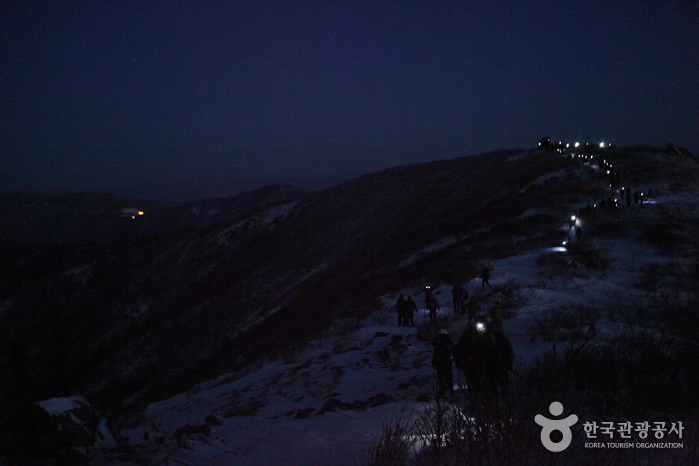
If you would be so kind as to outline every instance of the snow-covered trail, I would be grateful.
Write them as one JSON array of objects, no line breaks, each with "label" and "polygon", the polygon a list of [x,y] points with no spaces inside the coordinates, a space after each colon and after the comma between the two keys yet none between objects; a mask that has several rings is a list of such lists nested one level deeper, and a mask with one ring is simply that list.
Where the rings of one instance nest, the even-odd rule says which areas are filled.
[{"label": "snow-covered trail", "polygon": [[[149,458],[152,464],[226,465],[230,464],[263,465],[275,464],[296,465],[308,464],[353,465],[358,463],[362,446],[367,444],[382,421],[403,408],[419,410],[423,403],[417,399],[433,390],[434,374],[430,366],[432,351],[430,343],[418,341],[415,328],[398,327],[396,314],[390,310],[397,296],[385,296],[385,306],[369,318],[359,321],[343,321],[303,352],[265,363],[257,370],[235,380],[232,374],[226,374],[170,399],[150,405],[138,426],[121,432],[130,437],[130,445],[140,458]],[[617,241],[606,244],[615,260],[608,271],[570,280],[563,277],[548,279],[542,277],[535,260],[549,249],[533,251],[493,262],[492,289],[482,290],[479,279],[465,284],[471,295],[479,297],[484,314],[507,288],[512,286],[525,304],[515,310],[515,316],[505,320],[504,329],[518,355],[526,363],[552,346],[553,342],[531,341],[526,327],[546,309],[563,305],[589,305],[601,303],[613,293],[630,289],[638,278],[637,252],[629,241]],[[466,316],[453,316],[450,285],[444,284],[434,291],[441,304],[439,319],[447,323],[452,340],[458,339],[465,326]],[[184,427],[204,425],[212,414],[221,425],[211,425],[209,434],[183,434],[178,445],[175,433]],[[100,461],[104,464],[129,464],[114,460],[104,451]],[[415,322],[419,325],[425,318],[422,308]],[[599,325],[613,330],[614,324],[603,321]],[[406,289],[405,294],[414,294],[414,290]]]}]

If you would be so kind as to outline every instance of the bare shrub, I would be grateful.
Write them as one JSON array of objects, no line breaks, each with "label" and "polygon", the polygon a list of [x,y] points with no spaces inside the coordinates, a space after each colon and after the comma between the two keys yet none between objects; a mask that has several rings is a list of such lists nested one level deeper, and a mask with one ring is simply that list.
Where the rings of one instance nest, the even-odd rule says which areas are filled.
[{"label": "bare shrub", "polygon": [[492,409],[475,409],[463,399],[447,404],[442,403],[437,399],[425,405],[415,424],[415,464],[419,466],[426,465],[523,465],[527,463],[533,439],[537,436],[536,427],[531,421],[534,415],[527,405],[519,403],[520,392],[511,393],[507,402],[491,406]]},{"label": "bare shrub", "polygon": [[597,245],[593,242],[587,241],[578,241],[568,245],[568,252],[574,261],[582,265],[589,270],[602,271],[607,270],[611,262],[611,258],[610,258],[607,250]]},{"label": "bare shrub", "polygon": [[587,274],[585,271],[585,266],[572,258],[567,252],[555,252],[553,253],[543,253],[537,260],[537,265],[541,267],[542,276],[548,279],[555,279],[559,277],[566,277],[567,279],[580,278],[587,278]]},{"label": "bare shrub", "polygon": [[652,263],[642,268],[642,276],[638,286],[640,289],[645,291],[650,292],[656,291],[658,283],[666,274],[666,272],[658,263]]},{"label": "bare shrub", "polygon": [[564,306],[555,308],[546,309],[541,316],[528,326],[527,333],[533,343],[538,337],[545,341],[568,341],[589,340],[594,338],[596,334],[596,327],[599,317],[599,313],[597,309],[593,307],[577,306],[574,307]]},{"label": "bare shrub", "polygon": [[519,308],[527,304],[527,299],[521,294],[521,283],[514,278],[509,280],[502,286],[495,286],[494,291],[501,302],[503,310],[503,318],[511,318],[516,316],[515,309]]},{"label": "bare shrub", "polygon": [[665,324],[667,331],[683,338],[694,340],[699,340],[699,319],[696,318],[699,313],[699,294],[695,293],[672,294],[664,293],[653,298],[653,306],[656,318],[661,322]]},{"label": "bare shrub", "polygon": [[361,453],[361,465],[366,466],[402,466],[406,465],[413,446],[412,423],[412,415],[403,408],[387,419],[382,421],[370,444],[364,447]]},{"label": "bare shrub", "polygon": [[629,324],[641,324],[648,320],[650,312],[650,303],[647,297],[635,293],[614,291],[607,293],[606,301],[598,306],[603,313],[606,310],[609,322],[621,322]]},{"label": "bare shrub", "polygon": [[417,331],[417,337],[418,341],[425,342],[433,341],[432,340],[436,335],[439,329],[443,328],[443,326],[436,322],[430,322],[429,320],[425,319],[422,323],[418,324]]},{"label": "bare shrub", "polygon": [[264,402],[259,400],[253,400],[239,404],[237,403],[231,405],[226,408],[223,414],[223,417],[227,418],[243,416],[252,416],[256,415],[259,410],[266,405]]},{"label": "bare shrub", "polygon": [[[686,226],[678,221],[654,223],[646,226],[642,236],[645,241],[662,251],[666,252],[670,252],[679,248],[685,243],[686,237]],[[683,218],[682,216],[677,218]]]},{"label": "bare shrub", "polygon": [[554,279],[560,276],[565,276],[572,265],[572,261],[566,252],[553,252],[551,253],[544,253],[537,258],[536,263],[542,270],[542,275],[549,279]]},{"label": "bare shrub", "polygon": [[675,279],[675,282],[679,289],[683,291],[691,291],[699,289],[699,261],[695,258],[688,261],[682,261],[675,258],[670,263],[668,267],[668,274]]},{"label": "bare shrub", "polygon": [[[699,387],[699,345],[676,339],[661,338],[630,326],[607,344],[579,341],[566,345],[563,350],[552,349],[526,367],[516,366],[510,377],[510,389],[507,396],[476,407],[460,394],[448,403],[433,398],[409,418],[402,413],[397,420],[383,423],[375,444],[370,449],[374,462],[366,461],[362,464],[412,464],[416,466],[507,465],[556,464],[572,466],[618,464],[637,466],[649,464],[694,465],[699,458],[697,423],[699,411],[694,400]],[[659,449],[591,449],[585,447],[586,438],[578,424],[570,448],[553,456],[540,444],[541,429],[532,421],[536,414],[546,414],[546,409],[554,400],[564,404],[566,413],[574,413],[583,421],[595,420],[664,422],[681,420],[685,429],[682,439],[683,450],[675,452]],[[410,457],[406,453],[412,447],[415,456]]]}]

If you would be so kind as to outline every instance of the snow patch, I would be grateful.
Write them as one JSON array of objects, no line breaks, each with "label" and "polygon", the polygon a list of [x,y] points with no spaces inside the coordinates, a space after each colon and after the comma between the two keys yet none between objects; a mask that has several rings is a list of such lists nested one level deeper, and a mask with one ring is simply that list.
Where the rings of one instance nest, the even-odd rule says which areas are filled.
[{"label": "snow patch", "polygon": [[[52,416],[61,416],[73,410],[88,406],[90,406],[86,399],[81,396],[74,396],[72,397],[58,397],[43,401],[36,402],[37,405],[41,407]],[[72,419],[77,423],[83,423],[76,418]]]},{"label": "snow patch", "polygon": [[263,212],[242,220],[235,224],[223,230],[219,236],[218,245],[229,247],[236,243],[234,239],[238,233],[250,230],[254,228],[257,229],[267,227],[274,229],[275,223],[289,215],[289,214],[300,201],[296,200],[288,203],[275,206],[270,208]]},{"label": "snow patch", "polygon": [[101,418],[97,427],[98,434],[96,440],[96,444],[105,447],[113,447],[117,445],[117,443],[107,425],[107,422],[105,418]]},{"label": "snow patch", "polygon": [[549,213],[550,212],[545,209],[539,208],[531,208],[526,211],[517,217],[517,219],[522,219],[536,215]]},{"label": "snow patch", "polygon": [[399,263],[398,268],[402,268],[415,262],[430,254],[445,248],[467,238],[467,236],[455,236],[453,237],[445,238],[434,243],[416,252]]},{"label": "snow patch", "polygon": [[130,306],[128,314],[131,317],[138,317],[142,315],[149,310],[152,305],[152,300],[146,300],[144,301],[139,301],[132,309]]},{"label": "snow patch", "polygon": [[505,163],[513,162],[520,159],[524,158],[531,155],[529,152],[522,152],[522,153],[510,156],[505,161]]},{"label": "snow patch", "polygon": [[533,182],[524,188],[519,191],[522,194],[532,187],[538,185],[543,185],[547,183],[556,181],[567,178],[567,170],[563,169],[558,170],[558,171],[546,174],[538,178]]}]

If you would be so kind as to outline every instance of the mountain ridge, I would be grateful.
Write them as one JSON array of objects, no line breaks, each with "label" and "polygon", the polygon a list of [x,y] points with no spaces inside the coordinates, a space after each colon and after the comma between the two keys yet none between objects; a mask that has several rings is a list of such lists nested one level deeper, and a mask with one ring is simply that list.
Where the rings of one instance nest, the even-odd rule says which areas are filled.
[{"label": "mountain ridge", "polygon": [[[193,385],[230,370],[240,370],[263,357],[275,357],[288,346],[301,345],[340,318],[366,316],[376,306],[376,297],[409,284],[429,280],[444,282],[473,279],[483,263],[524,250],[560,244],[564,235],[557,226],[575,209],[608,194],[605,175],[566,154],[511,150],[389,169],[361,177],[293,201],[262,209],[239,221],[210,225],[161,237],[56,251],[45,248],[9,260],[5,271],[23,270],[0,297],[7,304],[0,327],[9,336],[2,344],[5,355],[27,354],[16,360],[5,358],[2,365],[12,381],[2,394],[4,401],[27,397],[32,399],[79,392],[117,407],[128,399],[133,407],[187,390]],[[689,184],[697,170],[695,160],[622,149],[589,151],[621,160],[627,180],[637,185],[667,175]],[[44,263],[45,273],[27,270],[33,260]],[[547,213],[524,215],[540,208]]]}]

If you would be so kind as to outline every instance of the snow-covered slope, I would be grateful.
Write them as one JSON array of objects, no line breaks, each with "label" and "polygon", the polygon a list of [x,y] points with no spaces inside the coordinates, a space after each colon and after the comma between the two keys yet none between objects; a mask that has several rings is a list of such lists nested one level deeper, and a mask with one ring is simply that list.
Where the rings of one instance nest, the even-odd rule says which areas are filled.
[{"label": "snow-covered slope", "polygon": [[[419,412],[435,391],[435,373],[430,367],[432,348],[429,342],[418,339],[417,328],[398,327],[395,313],[390,309],[396,296],[383,296],[384,306],[376,309],[369,318],[352,321],[340,321],[324,335],[309,343],[304,350],[288,354],[276,361],[266,361],[246,375],[226,374],[170,399],[149,405],[138,425],[121,432],[132,439],[133,455],[154,464],[220,465],[229,464],[264,465],[348,465],[360,464],[362,449],[372,441],[382,422],[404,409]],[[540,256],[560,252],[558,247],[534,250],[492,262],[492,289],[483,290],[479,279],[466,283],[470,294],[478,297],[484,310],[489,310],[497,299],[512,303],[503,327],[514,346],[516,356],[524,365],[551,348],[554,341],[532,340],[530,328],[549,309],[592,306],[613,309],[619,302],[649,299],[648,294],[638,289],[644,266],[667,259],[656,250],[630,239],[589,239],[607,251],[612,263],[603,272],[587,271],[584,276],[548,278],[543,267],[536,264]],[[465,327],[466,317],[453,314],[450,286],[445,284],[435,291],[442,306],[439,314],[440,326],[448,329],[452,339],[456,341]],[[602,314],[597,322],[597,340],[604,340],[623,330],[625,325]],[[187,426],[207,425],[211,424],[208,433],[177,434]],[[109,462],[110,451],[97,452],[98,463],[120,464],[124,462]],[[418,287],[400,290],[407,295],[421,296]],[[418,326],[427,319],[423,308],[415,320]],[[456,382],[457,390],[466,390],[460,377]],[[639,212],[623,212],[634,216]]]}]

